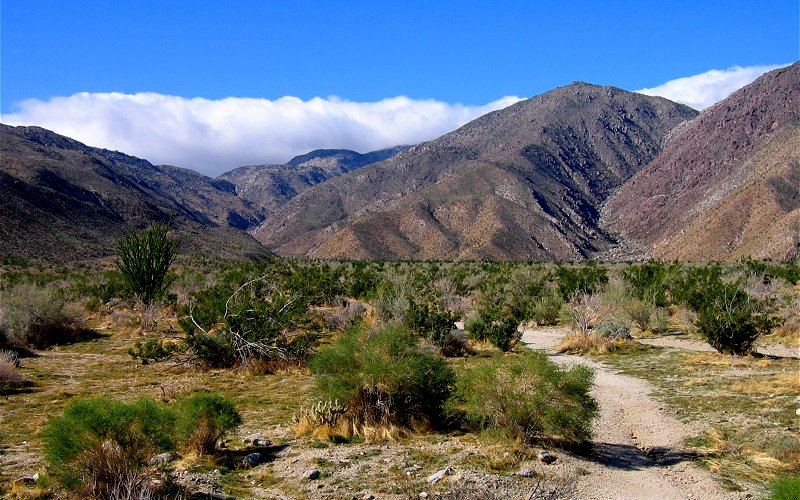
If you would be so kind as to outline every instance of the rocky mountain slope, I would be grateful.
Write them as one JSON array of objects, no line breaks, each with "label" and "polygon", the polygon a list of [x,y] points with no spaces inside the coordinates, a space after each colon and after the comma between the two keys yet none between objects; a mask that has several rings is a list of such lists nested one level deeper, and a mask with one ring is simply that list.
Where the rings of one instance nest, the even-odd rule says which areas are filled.
[{"label": "rocky mountain slope", "polygon": [[483,116],[457,130],[380,162],[348,173],[304,191],[275,212],[253,233],[258,240],[279,253],[323,258],[418,259],[578,259],[604,249],[614,241],[598,224],[600,205],[613,191],[660,153],[663,139],[674,126],[697,115],[694,110],[667,100],[578,82]]},{"label": "rocky mountain slope", "polygon": [[610,227],[657,258],[687,260],[733,260],[745,257],[781,259],[800,256],[800,61],[791,66],[768,73],[702,113],[695,119],[676,128],[671,134],[661,154],[619,190],[604,210],[604,220]]},{"label": "rocky mountain slope", "polygon": [[387,159],[407,149],[411,146],[398,146],[363,154],[351,150],[341,149],[319,149],[294,158],[284,165],[257,165],[240,167],[223,174],[217,178],[229,182],[235,186],[237,195],[250,207],[264,217],[270,214],[301,192],[315,185],[366,165]]},{"label": "rocky mountain slope", "polygon": [[0,123],[0,255],[10,254],[32,258],[46,258],[66,260],[112,255],[115,241],[126,227],[142,228],[155,221],[172,221],[176,234],[182,238],[184,249],[217,255],[255,255],[267,253],[258,243],[241,230],[257,224],[262,218],[235,196],[235,186],[227,181],[211,179],[193,171],[169,166],[155,166],[146,161],[116,152],[89,147],[79,142],[38,127],[12,127]]}]

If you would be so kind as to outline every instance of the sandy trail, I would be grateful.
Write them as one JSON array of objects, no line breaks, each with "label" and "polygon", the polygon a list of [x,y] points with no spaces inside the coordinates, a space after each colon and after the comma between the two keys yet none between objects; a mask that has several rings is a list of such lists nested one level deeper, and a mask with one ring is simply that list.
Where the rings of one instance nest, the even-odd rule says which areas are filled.
[{"label": "sandy trail", "polygon": [[557,354],[552,350],[563,338],[566,332],[562,329],[525,330],[522,340],[533,348],[547,351],[553,361],[561,365],[584,364],[595,369],[595,386],[592,393],[599,403],[601,414],[595,425],[593,451],[586,457],[566,456],[564,466],[580,467],[589,473],[576,478],[576,499],[723,499],[746,498],[747,492],[732,493],[726,491],[709,473],[693,464],[693,456],[683,448],[684,439],[700,430],[679,421],[665,405],[652,399],[653,386],[643,380],[617,373],[605,365],[579,356]]}]

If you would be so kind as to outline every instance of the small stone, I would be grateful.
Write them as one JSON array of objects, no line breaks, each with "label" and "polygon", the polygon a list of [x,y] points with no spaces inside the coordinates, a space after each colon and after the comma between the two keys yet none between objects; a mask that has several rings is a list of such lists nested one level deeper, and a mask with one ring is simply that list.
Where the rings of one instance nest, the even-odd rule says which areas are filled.
[{"label": "small stone", "polygon": [[371,494],[367,493],[362,498],[362,500],[374,500],[375,497]]},{"label": "small stone", "polygon": [[321,474],[320,470],[316,469],[313,469],[309,470],[304,473],[304,477],[309,480],[315,480],[320,478]]},{"label": "small stone", "polygon": [[245,467],[251,468],[260,465],[262,461],[262,457],[261,453],[250,453],[243,458],[242,462]]},{"label": "small stone", "polygon": [[163,466],[177,459],[180,456],[174,452],[167,452],[152,456],[146,463],[150,466]]},{"label": "small stone", "polygon": [[537,456],[539,461],[545,464],[550,464],[556,461],[556,457],[555,457],[548,452],[543,450],[539,451]]},{"label": "small stone", "polygon": [[262,438],[257,438],[252,440],[252,442],[253,446],[258,447],[267,447],[271,444],[269,440]]},{"label": "small stone", "polygon": [[430,495],[426,492],[424,491],[419,493],[419,498],[420,498],[424,499],[429,498]]},{"label": "small stone", "polygon": [[446,468],[439,471],[431,475],[426,478],[426,482],[431,484],[435,484],[440,481],[446,476],[452,474],[453,470],[451,466],[447,466]]},{"label": "small stone", "polygon": [[25,476],[18,479],[14,481],[16,484],[27,485],[31,485],[35,484],[38,480],[39,479],[39,475],[38,473],[31,476]]},{"label": "small stone", "polygon": [[520,477],[527,478],[533,478],[535,474],[533,470],[529,469],[522,469],[516,474]]}]

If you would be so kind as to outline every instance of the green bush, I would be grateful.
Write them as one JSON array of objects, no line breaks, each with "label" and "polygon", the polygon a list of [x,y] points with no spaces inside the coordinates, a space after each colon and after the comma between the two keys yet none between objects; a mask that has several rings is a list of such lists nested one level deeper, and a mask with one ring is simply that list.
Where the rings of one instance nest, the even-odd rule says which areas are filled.
[{"label": "green bush", "polygon": [[[174,430],[175,415],[170,409],[146,399],[141,399],[133,403],[125,403],[106,398],[75,401],[65,409],[62,416],[50,420],[42,434],[44,444],[43,451],[51,473],[61,485],[69,489],[83,489],[85,493],[97,498],[108,498],[111,491],[132,476],[141,476],[148,460],[154,453],[175,449]],[[94,491],[86,491],[87,486]]]},{"label": "green bush", "polygon": [[246,365],[254,361],[269,360],[278,357],[303,360],[311,354],[318,343],[315,335],[303,330],[308,303],[303,296],[280,288],[273,283],[269,276],[265,275],[232,289],[229,285],[216,285],[191,295],[190,304],[179,307],[179,312],[185,315],[178,323],[186,333],[185,345],[192,359],[201,364],[211,367],[230,367],[236,365]]},{"label": "green bush", "polygon": [[683,278],[675,286],[675,297],[693,309],[697,315],[695,323],[699,332],[711,346],[723,353],[741,355],[749,353],[758,337],[770,331],[780,323],[771,313],[772,307],[771,302],[750,297],[737,283],[731,283],[723,281],[723,271],[721,265],[713,265],[689,270]]},{"label": "green bush", "polygon": [[448,344],[452,330],[455,328],[455,322],[458,318],[457,314],[453,312],[442,308],[436,304],[411,302],[409,306],[409,310],[407,315],[409,328],[427,338],[442,350]]},{"label": "green bush", "polygon": [[555,325],[558,323],[560,312],[564,302],[558,291],[553,288],[548,288],[542,292],[542,294],[535,299],[530,310],[529,319],[533,320],[539,325]]},{"label": "green bush", "polygon": [[457,405],[464,415],[466,424],[477,429],[495,428],[504,431],[509,438],[522,440],[528,443],[551,440],[567,445],[579,444],[591,439],[592,421],[598,416],[598,405],[589,393],[592,386],[593,371],[581,364],[568,369],[559,368],[543,353],[526,350],[523,354],[509,358],[497,359],[466,371],[458,378],[456,397]]},{"label": "green bush", "polygon": [[558,289],[564,301],[570,300],[577,294],[593,294],[599,291],[608,281],[607,271],[605,268],[596,266],[593,262],[586,266],[573,268],[569,267],[559,266],[556,271],[556,275],[558,279]]},{"label": "green bush", "polygon": [[350,329],[326,349],[322,350],[309,361],[321,400],[341,401],[348,409],[347,416],[355,427],[382,425],[396,425],[406,427],[414,427],[420,425],[438,425],[442,420],[444,404],[450,395],[454,385],[454,374],[451,368],[439,357],[419,349],[417,336],[405,327],[393,323],[373,332],[361,325]]},{"label": "green bush", "polygon": [[800,474],[792,477],[787,477],[778,479],[772,482],[770,486],[770,500],[800,500]]},{"label": "green bush", "polygon": [[710,345],[722,353],[740,355],[748,354],[756,340],[762,335],[768,333],[779,324],[777,319],[770,315],[763,302],[751,298],[743,291],[737,287],[730,285],[726,285],[721,289],[715,291],[714,301],[697,311],[696,325],[699,332]]},{"label": "green bush", "polygon": [[485,306],[478,310],[477,315],[466,322],[465,328],[470,339],[481,341],[488,341],[500,349],[505,352],[510,350],[518,343],[521,338],[521,333],[517,331],[520,321],[518,317],[503,312],[502,304],[496,303],[487,303]]},{"label": "green bush", "polygon": [[242,420],[233,403],[216,393],[203,392],[198,393],[179,403],[178,408],[177,433],[185,447],[188,447],[200,454],[213,454],[216,449],[216,444],[228,432],[239,426]]},{"label": "green bush", "polygon": [[49,472],[61,486],[89,498],[117,498],[122,490],[135,497],[149,498],[152,494],[152,469],[147,463],[154,454],[175,450],[177,446],[205,453],[213,453],[215,443],[227,432],[241,423],[241,418],[232,404],[215,393],[197,393],[173,407],[144,398],[131,403],[127,403],[108,398],[86,399],[75,401],[65,408],[62,415],[51,419],[42,431],[43,449]]},{"label": "green bush", "polygon": [[168,237],[169,225],[165,224],[155,224],[147,229],[140,235],[132,230],[126,231],[121,239],[117,243],[115,264],[121,273],[130,292],[146,304],[150,304],[155,300],[163,296],[169,286],[174,280],[174,276],[168,276],[169,269],[177,255],[179,243]]},{"label": "green bush", "polygon": [[640,265],[634,265],[622,270],[621,274],[623,278],[631,287],[631,291],[634,297],[652,304],[659,307],[665,307],[670,304],[669,290],[672,281],[680,269],[680,264],[674,264],[668,265],[658,261],[650,261]]}]

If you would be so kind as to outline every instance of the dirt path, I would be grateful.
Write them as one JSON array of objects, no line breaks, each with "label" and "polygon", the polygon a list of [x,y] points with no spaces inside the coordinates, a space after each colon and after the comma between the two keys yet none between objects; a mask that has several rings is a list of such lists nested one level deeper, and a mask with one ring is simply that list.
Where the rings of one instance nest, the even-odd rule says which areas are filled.
[{"label": "dirt path", "polygon": [[733,493],[725,491],[708,472],[696,466],[690,453],[683,449],[683,441],[687,436],[696,434],[699,430],[679,421],[664,405],[655,401],[650,397],[653,387],[645,381],[615,372],[603,364],[578,356],[556,354],[553,349],[565,335],[564,329],[526,330],[522,339],[533,348],[547,351],[554,362],[563,365],[582,363],[595,369],[595,387],[592,391],[600,406],[601,415],[595,425],[594,448],[588,457],[565,456],[563,467],[580,467],[587,472],[576,479],[577,498],[592,499],[688,499],[723,499],[746,498],[747,492]]}]

